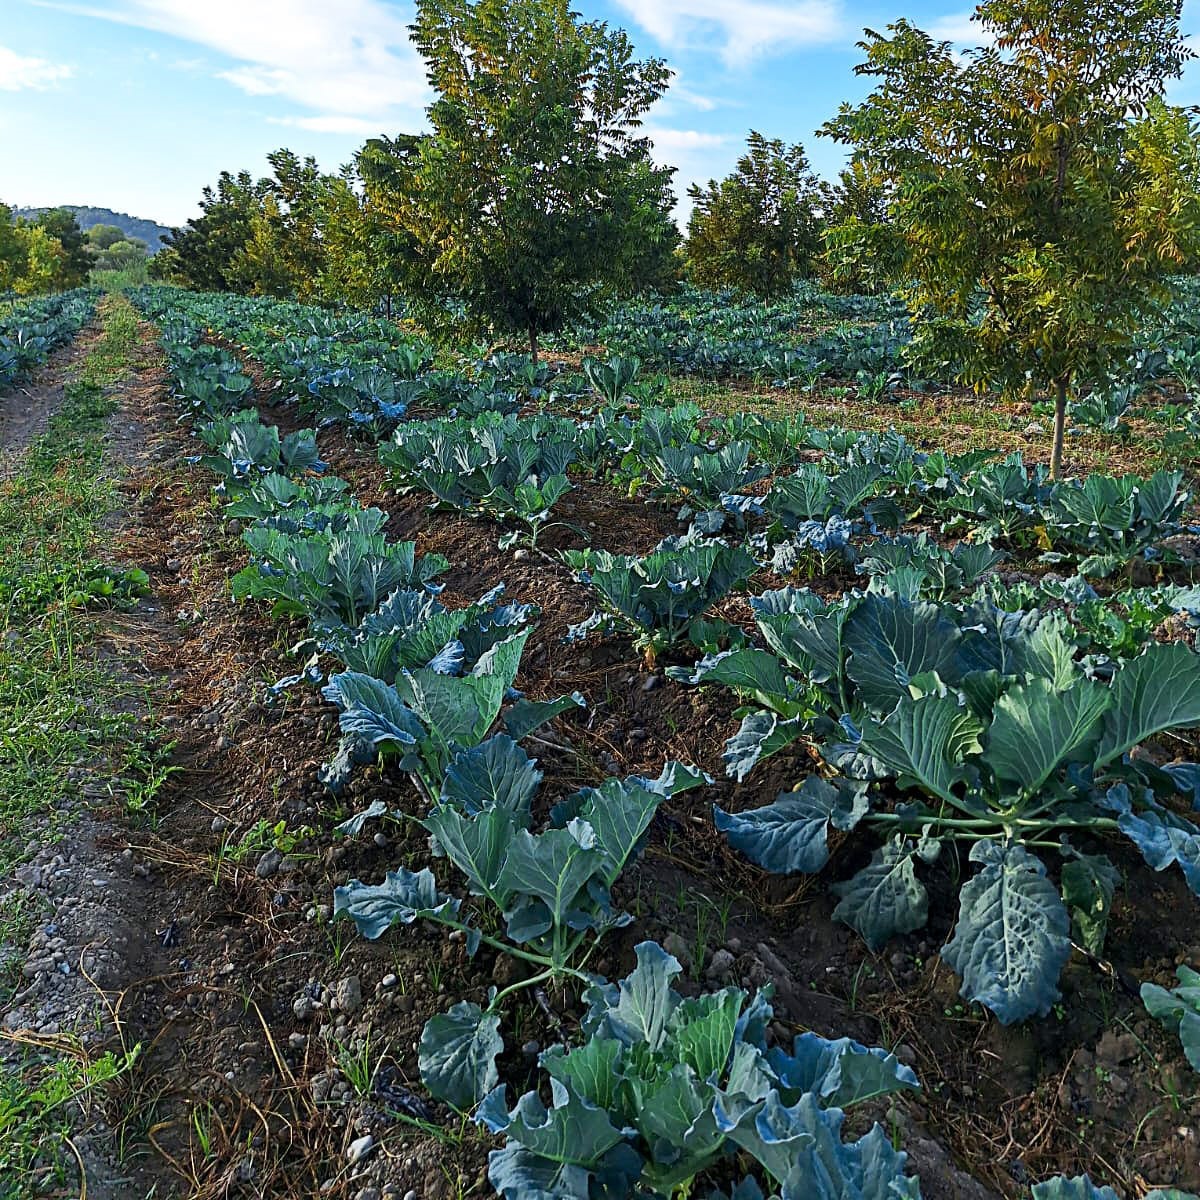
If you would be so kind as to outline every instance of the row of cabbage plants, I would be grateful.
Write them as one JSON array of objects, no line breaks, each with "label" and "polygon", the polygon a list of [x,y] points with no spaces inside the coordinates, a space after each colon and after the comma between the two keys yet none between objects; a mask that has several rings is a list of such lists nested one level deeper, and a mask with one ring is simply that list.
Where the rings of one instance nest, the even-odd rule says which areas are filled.
[{"label": "row of cabbage plants", "polygon": [[[853,1142],[841,1136],[846,1106],[917,1085],[912,1073],[884,1051],[803,1034],[789,1052],[767,1043],[770,1001],[735,989],[684,998],[673,988],[680,965],[652,942],[638,946],[636,969],[615,985],[586,970],[599,942],[631,918],[612,908],[611,886],[640,851],[656,809],[674,794],[705,781],[696,769],[668,761],[657,778],[611,778],[557,801],[544,823],[531,818],[542,775],[520,743],[538,724],[584,703],[579,694],[532,702],[515,689],[522,652],[538,613],[531,606],[504,604],[498,590],[463,609],[447,610],[436,599],[443,560],[382,536],[384,513],[358,506],[342,481],[325,475],[311,429],[283,438],[252,409],[238,409],[249,390],[235,360],[220,357],[182,301],[173,308],[157,305],[181,407],[191,412],[230,515],[244,520],[252,564],[234,580],[235,595],[270,601],[276,613],[307,620],[311,656],[302,671],[339,710],[343,742],[323,777],[337,789],[359,763],[390,755],[420,796],[420,822],[462,881],[445,891],[430,869],[391,871],[382,883],[339,887],[335,907],[369,937],[420,919],[458,931],[473,954],[483,946],[522,959],[531,973],[481,1006],[464,1001],[430,1021],[421,1040],[419,1069],[432,1094],[475,1115],[507,1142],[491,1159],[492,1184],[504,1196],[672,1195],[731,1154],[754,1169],[731,1193],[746,1200],[768,1188],[781,1197],[918,1196],[919,1182],[904,1173],[904,1158],[879,1127]],[[1060,707],[1043,758],[1054,758],[1038,787],[1105,722],[1111,707],[1076,687],[1115,688],[1076,670],[1076,647],[1058,626],[1019,606],[998,619],[1025,624],[1031,647],[998,637],[1000,663],[959,662],[957,641],[928,669],[910,658],[916,643],[948,632],[916,627],[943,609],[890,590],[879,571],[859,603],[887,605],[893,621],[846,643],[846,679],[826,691],[826,711],[807,714],[812,734],[822,734],[838,712],[855,732],[845,688],[884,679],[896,703],[881,727],[907,703],[957,696],[978,727],[955,734],[956,749],[983,756],[999,717],[984,732],[980,703],[1007,712],[1027,700]],[[574,564],[615,613],[658,613],[669,630],[711,625],[708,637],[729,638],[703,616],[713,598],[746,581],[757,564],[749,551],[693,531],[656,552],[666,567],[594,553]],[[542,1054],[550,1095],[529,1092],[510,1110],[497,1071],[503,1013],[517,992],[553,978],[576,981],[584,1008],[578,1041]],[[847,779],[799,790],[794,797],[826,815],[784,833],[816,844],[829,826],[848,828],[868,818],[870,780]],[[1152,729],[1142,720],[1101,733],[1110,764]],[[817,608],[792,589],[760,597],[756,609],[809,617]],[[1037,1198],[1111,1196],[1081,1178],[1037,1185]],[[782,692],[815,692],[830,681],[806,659]],[[767,653],[743,642],[700,664],[709,675],[736,655]],[[349,833],[389,811],[379,802],[344,825]],[[954,826],[926,821],[911,834],[928,843]],[[1141,799],[1120,817],[1154,824]],[[1070,750],[1055,757],[1064,721],[1075,730]],[[1038,667],[1026,676],[1010,669],[1005,654]],[[895,836],[910,836],[908,817],[879,810],[896,818]],[[969,774],[959,763],[946,784],[952,790]],[[855,615],[848,601],[836,644]],[[976,561],[948,566],[979,574]],[[981,658],[996,648],[982,637]]]},{"label": "row of cabbage plants", "polygon": [[78,332],[92,317],[98,292],[84,288],[43,297],[17,300],[0,308],[0,392],[9,389],[44,362],[52,351],[70,342]]}]

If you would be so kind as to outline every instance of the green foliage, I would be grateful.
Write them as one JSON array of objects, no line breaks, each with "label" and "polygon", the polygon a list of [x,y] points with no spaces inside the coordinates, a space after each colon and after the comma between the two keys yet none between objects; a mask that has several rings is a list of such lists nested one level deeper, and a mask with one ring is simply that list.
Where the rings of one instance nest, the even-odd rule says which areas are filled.
[{"label": "green foliage", "polygon": [[1141,998],[1150,1014],[1178,1034],[1187,1060],[1196,1071],[1200,1071],[1200,974],[1185,966],[1179,966],[1176,971],[1180,986],[1170,991],[1152,983],[1142,984]]},{"label": "green foliage", "polygon": [[253,563],[235,576],[231,585],[235,600],[250,598],[271,600],[275,615],[301,615],[320,626],[355,625],[366,615],[372,613],[395,590],[423,585],[447,568],[447,560],[439,555],[417,556],[414,542],[388,542],[379,532],[386,517],[379,509],[359,510],[352,525],[291,533],[268,527],[249,528],[243,536],[252,553]]},{"label": "green foliage", "polygon": [[901,19],[889,27],[889,37],[868,31],[860,73],[879,81],[864,103],[844,106],[823,132],[852,149],[887,192],[889,223],[903,247],[905,293],[916,323],[914,349],[926,362],[948,364],[961,381],[978,388],[1053,388],[1058,416],[1051,474],[1058,474],[1068,389],[1100,383],[1163,290],[1164,276],[1193,257],[1200,243],[1200,147],[1189,111],[1165,104],[1162,91],[1187,59],[1175,0],[1157,0],[1132,7],[1115,0],[1095,4],[1076,0],[984,0],[974,15],[993,44],[960,54]]},{"label": "green foliage", "polygon": [[[611,779],[570,796],[551,810],[549,826],[539,831],[531,814],[542,773],[510,736],[498,735],[476,746],[459,749],[445,765],[440,798],[423,822],[439,850],[464,876],[475,906],[491,906],[480,928],[463,912],[460,902],[439,892],[431,872],[390,871],[381,885],[367,886],[355,880],[335,891],[335,913],[350,917],[364,936],[378,938],[393,924],[427,920],[464,932],[472,954],[482,942],[543,968],[540,974],[491,996],[487,1010],[465,1002],[426,1023],[419,1058],[422,1079],[433,1094],[466,1111],[478,1103],[497,1082],[495,1059],[503,1048],[498,1017],[506,996],[554,977],[587,980],[572,964],[584,949],[631,918],[612,909],[611,889],[624,868],[641,850],[646,831],[663,800],[708,778],[677,763],[667,763],[658,779]],[[505,941],[484,932],[498,918],[503,921]]]},{"label": "green foliage", "polygon": [[432,133],[402,143],[390,170],[374,172],[376,201],[398,233],[395,242],[413,302],[431,324],[445,324],[447,299],[460,307],[476,326],[525,337],[536,355],[540,335],[594,309],[606,295],[633,290],[660,274],[676,238],[671,220],[670,172],[651,163],[648,141],[635,133],[642,117],[664,91],[670,73],[660,60],[634,61],[628,36],[597,22],[581,21],[565,0],[420,0],[413,29],[414,42],[425,59],[435,99],[428,112]]},{"label": "green foliage", "polygon": [[789,291],[794,280],[811,274],[815,256],[819,250],[822,212],[828,201],[827,189],[812,172],[802,145],[785,146],[782,141],[750,131],[747,150],[730,175],[720,181],[710,180],[706,188],[694,183],[688,190],[694,206],[689,219],[685,254],[689,279],[704,287],[734,287],[765,297],[779,296]]},{"label": "green foliage", "polygon": [[[963,994],[990,1007],[1005,1023],[1050,1011],[1068,950],[1071,921],[1086,944],[1100,947],[1117,877],[1107,860],[1049,840],[1074,830],[1119,831],[1131,839],[1156,870],[1177,864],[1191,888],[1200,894],[1200,830],[1162,802],[1189,787],[1189,768],[1163,772],[1128,756],[1132,749],[1166,730],[1190,727],[1200,720],[1200,656],[1183,644],[1151,644],[1135,659],[1109,664],[1105,685],[1078,665],[1065,620],[1056,614],[1003,612],[982,599],[960,606],[915,602],[880,590],[827,604],[810,593],[787,590],[763,595],[755,604],[760,631],[777,658],[751,646],[712,656],[681,677],[731,686],[752,701],[725,752],[729,772],[743,779],[757,763],[806,732],[817,740],[824,760],[844,777],[831,783],[814,779],[765,807],[733,815],[717,809],[717,823],[734,845],[771,871],[819,871],[828,862],[827,832],[873,826],[886,840],[866,869],[836,889],[842,898],[834,915],[852,925],[876,949],[894,934],[924,926],[929,902],[915,868],[936,858],[943,844],[966,842],[981,869],[962,888],[958,926],[943,955],[963,979]],[[891,779],[905,801],[895,812],[879,806],[868,782]],[[1060,894],[1034,850],[1058,848],[1066,860]]]},{"label": "green foliage", "polygon": [[758,565],[742,547],[692,536],[665,539],[647,556],[614,555],[604,550],[563,551],[563,558],[596,595],[602,606],[586,621],[569,629],[569,639],[581,638],[595,628],[618,628],[635,636],[635,645],[651,658],[680,639],[705,611],[747,580]]},{"label": "green foliage", "polygon": [[920,1196],[917,1180],[904,1177],[905,1154],[893,1150],[878,1124],[856,1143],[841,1140],[842,1109],[867,1099],[917,1087],[916,1077],[890,1054],[844,1039],[828,1041],[811,1032],[796,1038],[792,1054],[766,1046],[764,1032],[772,1014],[766,997],[731,988],[686,999],[670,985],[681,973],[680,964],[653,942],[638,945],[636,969],[617,985],[597,984],[588,989],[580,1045],[551,1047],[539,1060],[550,1081],[550,1107],[536,1091],[525,1094],[510,1113],[500,1086],[480,1106],[477,1119],[508,1142],[489,1157],[489,1178],[504,1200],[528,1200],[546,1194],[549,1179],[563,1200],[584,1200],[596,1194],[670,1196],[686,1194],[697,1174],[739,1151],[779,1185],[782,1200],[827,1200],[852,1195],[867,1200]]},{"label": "green foliage", "polygon": [[30,295],[62,289],[75,289],[85,282],[93,261],[93,253],[72,213],[65,209],[42,210],[28,217],[15,217],[12,209],[0,203],[0,293],[11,290],[20,295]]}]

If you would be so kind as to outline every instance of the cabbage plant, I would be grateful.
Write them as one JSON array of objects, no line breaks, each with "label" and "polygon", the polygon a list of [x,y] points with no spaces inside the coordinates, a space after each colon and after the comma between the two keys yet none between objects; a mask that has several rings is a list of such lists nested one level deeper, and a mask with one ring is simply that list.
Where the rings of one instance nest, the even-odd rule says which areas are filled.
[{"label": "cabbage plant", "polygon": [[396,590],[427,584],[450,565],[441,555],[417,556],[415,542],[389,542],[379,531],[387,517],[380,509],[349,510],[345,520],[321,529],[288,532],[263,525],[250,528],[242,536],[252,555],[252,563],[232,578],[234,600],[251,598],[271,601],[274,615],[301,615],[317,627],[356,624]]},{"label": "cabbage plant", "polygon": [[394,870],[377,886],[353,880],[335,891],[335,914],[351,918],[364,937],[379,938],[392,926],[422,920],[460,931],[472,956],[483,943],[526,964],[533,972],[500,991],[493,988],[486,1008],[464,1000],[428,1022],[421,1037],[419,1065],[423,1081],[434,1095],[466,1111],[481,1101],[497,1082],[496,1059],[504,1045],[498,1029],[505,1002],[520,992],[557,981],[591,985],[584,968],[604,935],[632,919],[611,906],[611,889],[624,868],[640,851],[658,806],[667,798],[707,780],[700,772],[668,762],[658,778],[611,778],[566,798],[550,810],[549,822],[539,828],[532,814],[543,775],[511,735],[497,735],[475,746],[459,746],[445,762],[440,790],[422,822],[437,849],[461,874],[471,899],[466,909],[460,899],[440,890],[431,871]]},{"label": "cabbage plant", "polygon": [[[1200,769],[1188,766],[1157,767],[1130,752],[1160,733],[1200,725],[1200,656],[1183,643],[1150,644],[1140,656],[1112,664],[1106,680],[1089,675],[1077,660],[1065,617],[1037,612],[1006,613],[982,601],[961,609],[870,593],[832,606],[792,590],[759,599],[759,624],[776,656],[750,647],[707,659],[692,677],[729,683],[764,706],[751,711],[725,751],[729,770],[741,778],[756,762],[805,732],[815,739],[835,778],[812,777],[768,806],[734,814],[717,809],[715,820],[736,847],[772,872],[820,871],[829,860],[829,831],[870,830],[883,840],[869,865],[836,889],[841,899],[835,913],[877,950],[893,935],[921,928],[928,918],[928,896],[917,872],[953,843],[978,869],[962,886],[958,924],[942,956],[963,978],[963,994],[1009,1022],[1047,1013],[1059,996],[1057,981],[1073,940],[1098,954],[1118,874],[1105,855],[1076,848],[1070,838],[1120,833],[1131,839],[1155,871],[1178,865],[1192,890],[1200,895],[1200,828],[1179,813],[1176,796],[1194,794]],[[1044,859],[1051,852],[1061,862],[1059,887],[1051,882]]]},{"label": "cabbage plant", "polygon": [[776,1185],[781,1200],[877,1200],[920,1199],[919,1182],[905,1174],[906,1157],[878,1124],[856,1141],[843,1138],[844,1110],[865,1100],[918,1087],[914,1073],[890,1054],[843,1038],[831,1041],[809,1032],[796,1038],[791,1052],[767,1045],[765,1033],[773,1012],[763,992],[751,997],[736,987],[685,999],[671,985],[681,972],[680,963],[651,941],[636,947],[637,967],[617,984],[595,983],[587,989],[579,1045],[550,1047],[538,1060],[549,1081],[549,1106],[539,1091],[527,1092],[510,1111],[501,1085],[478,1109],[477,1120],[506,1139],[505,1147],[490,1154],[489,1179],[504,1200],[531,1200],[551,1194],[564,1200],[586,1200],[597,1195],[671,1197],[688,1194],[697,1175],[740,1154]]},{"label": "cabbage plant", "polygon": [[683,637],[702,614],[749,578],[758,565],[746,549],[717,540],[690,536],[665,538],[651,553],[643,557],[612,554],[603,550],[563,551],[563,558],[597,597],[601,606],[585,621],[570,628],[570,639],[582,638],[594,629],[619,630],[633,635],[636,647],[650,660]]}]

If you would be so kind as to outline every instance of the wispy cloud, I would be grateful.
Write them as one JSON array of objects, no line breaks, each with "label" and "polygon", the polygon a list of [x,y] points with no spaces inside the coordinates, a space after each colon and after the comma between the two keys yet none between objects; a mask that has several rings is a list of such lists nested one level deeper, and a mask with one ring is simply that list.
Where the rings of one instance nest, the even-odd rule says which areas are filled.
[{"label": "wispy cloud", "polygon": [[14,92],[24,90],[44,90],[70,77],[74,69],[69,65],[51,62],[41,58],[21,55],[9,48],[0,45],[0,90]]},{"label": "wispy cloud", "polygon": [[667,128],[647,125],[638,132],[650,139],[658,153],[686,151],[715,148],[727,144],[730,140],[729,135],[686,129]]},{"label": "wispy cloud", "polygon": [[921,22],[916,23],[937,40],[948,41],[960,46],[975,46],[987,44],[992,40],[990,35],[979,22],[972,19],[973,10],[965,10],[961,12],[947,14],[926,25]]},{"label": "wispy cloud", "polygon": [[709,47],[717,49],[729,67],[743,66],[758,57],[833,40],[844,32],[841,0],[669,0],[617,0],[620,7],[629,13],[633,20],[665,46],[674,50]]},{"label": "wispy cloud", "polygon": [[268,118],[269,123],[296,128],[318,133],[359,135],[366,136],[377,135],[384,131],[379,121],[341,114],[323,114],[325,115],[276,117]]},{"label": "wispy cloud", "polygon": [[227,56],[238,65],[216,72],[219,77],[253,96],[278,96],[318,112],[415,120],[426,99],[424,67],[410,40],[403,8],[380,0],[228,0],[92,0],[91,4],[48,1],[47,5],[172,36]]}]

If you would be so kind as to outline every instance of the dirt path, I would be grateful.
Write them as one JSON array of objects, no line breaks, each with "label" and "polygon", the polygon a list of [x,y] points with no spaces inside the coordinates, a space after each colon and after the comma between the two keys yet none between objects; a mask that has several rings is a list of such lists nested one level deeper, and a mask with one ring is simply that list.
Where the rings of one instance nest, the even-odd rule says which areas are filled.
[{"label": "dirt path", "polygon": [[44,433],[52,416],[61,408],[64,397],[64,384],[72,367],[85,357],[99,335],[94,324],[81,331],[71,343],[55,351],[28,381],[0,395],[0,481],[10,477],[15,463],[34,439]]}]

